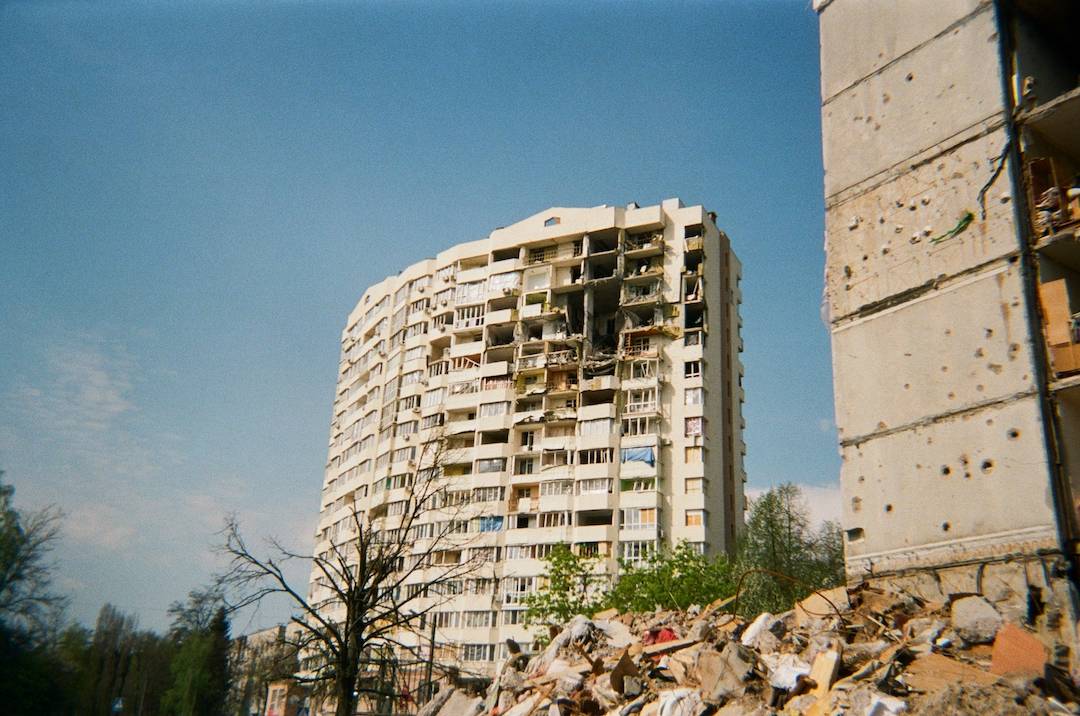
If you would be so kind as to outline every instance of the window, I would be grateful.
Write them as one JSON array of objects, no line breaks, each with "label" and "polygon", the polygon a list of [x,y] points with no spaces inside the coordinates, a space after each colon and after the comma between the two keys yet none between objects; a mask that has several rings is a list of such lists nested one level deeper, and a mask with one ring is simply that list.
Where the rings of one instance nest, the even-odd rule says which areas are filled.
[{"label": "window", "polygon": [[386,477],[385,484],[386,489],[399,489],[413,485],[412,475],[408,473],[400,473]]},{"label": "window", "polygon": [[489,611],[465,611],[463,614],[463,626],[467,628],[485,627],[489,627],[493,625],[493,612]]},{"label": "window", "polygon": [[684,448],[684,460],[687,464],[703,462],[703,448],[700,446],[688,446]]},{"label": "window", "polygon": [[393,451],[392,462],[397,462],[405,460],[412,460],[415,458],[416,448],[412,446],[408,447],[400,448]]},{"label": "window", "polygon": [[464,580],[464,593],[469,594],[489,594],[494,592],[497,586],[497,580],[493,578],[470,578]]},{"label": "window", "polygon": [[701,377],[701,360],[694,360],[692,361],[688,361],[684,363],[684,376],[688,378]]},{"label": "window", "polygon": [[624,418],[622,424],[622,432],[623,436],[629,436],[650,435],[655,433],[652,417],[633,417],[631,418]]},{"label": "window", "polygon": [[485,662],[494,660],[494,644],[462,644],[462,660],[468,662]]},{"label": "window", "polygon": [[388,503],[387,508],[387,516],[393,516],[401,515],[406,512],[408,504],[407,500]]},{"label": "window", "polygon": [[641,447],[621,448],[621,463],[638,462],[642,462],[650,466],[654,466],[656,462],[654,448],[651,446]]},{"label": "window", "polygon": [[515,469],[514,474],[522,475],[523,474],[533,474],[535,471],[536,463],[536,459],[532,457],[515,457]]},{"label": "window", "polygon": [[504,496],[504,487],[490,487],[474,488],[472,498],[474,502],[494,502],[501,501]]},{"label": "window", "polygon": [[521,433],[520,440],[520,445],[524,448],[529,449],[534,448],[536,431],[527,431]]},{"label": "window", "polygon": [[535,582],[535,577],[509,577],[502,580],[504,592],[504,604],[521,604],[524,600],[525,596],[533,591]]},{"label": "window", "polygon": [[456,272],[456,267],[452,264],[447,266],[446,266],[439,269],[436,274],[437,278],[442,281],[448,281],[454,277]]},{"label": "window", "polygon": [[397,403],[397,408],[398,412],[410,410],[420,406],[420,396],[415,396],[415,395],[399,399]]},{"label": "window", "polygon": [[449,386],[449,395],[458,395],[471,394],[477,392],[479,388],[479,381],[477,378],[472,380],[464,381],[454,383]]},{"label": "window", "polygon": [[485,296],[485,281],[481,280],[467,283],[458,284],[455,293],[455,301],[458,303],[479,303],[483,301]]},{"label": "window", "polygon": [[612,492],[612,480],[608,478],[600,478],[596,479],[579,480],[577,483],[577,492],[579,495],[590,494],[606,494]]},{"label": "window", "polygon": [[556,481],[547,481],[540,483],[539,489],[540,497],[562,495],[570,495],[573,491],[573,482],[570,480],[560,480]]},{"label": "window", "polygon": [[506,468],[506,458],[488,458],[477,460],[477,473],[482,473],[503,472]]},{"label": "window", "polygon": [[695,478],[686,478],[684,482],[684,490],[686,494],[700,494],[705,492],[704,478],[699,477]]},{"label": "window", "polygon": [[512,609],[514,610],[502,610],[502,625],[516,625],[525,623],[525,610]]},{"label": "window", "polygon": [[655,410],[656,406],[656,388],[648,388],[646,389],[634,389],[625,392],[625,409],[627,413],[647,412],[651,412]]},{"label": "window", "polygon": [[650,337],[646,336],[633,336],[627,340],[624,353],[631,356],[636,355],[641,355],[650,352],[652,346]]},{"label": "window", "polygon": [[513,380],[508,376],[489,376],[482,379],[482,390],[490,390],[510,388],[513,387]]},{"label": "window", "polygon": [[460,612],[444,611],[433,612],[433,620],[437,628],[455,628],[459,625]]},{"label": "window", "polygon": [[444,388],[439,388],[425,392],[420,403],[421,407],[432,407],[440,404],[445,401],[446,389]]},{"label": "window", "polygon": [[656,543],[651,541],[627,541],[621,543],[622,559],[634,563],[639,563],[645,561],[656,552]]},{"label": "window", "polygon": [[613,431],[613,421],[609,418],[600,418],[602,419],[583,420],[578,423],[579,434],[582,436],[602,436],[611,435]]},{"label": "window", "polygon": [[687,331],[684,336],[684,345],[689,346],[700,345],[704,345],[704,333],[698,329],[694,331]]},{"label": "window", "polygon": [[605,464],[612,461],[613,451],[611,448],[600,448],[596,449],[588,449],[579,451],[578,464],[584,465],[597,464]]},{"label": "window", "polygon": [[689,437],[696,436],[701,436],[703,433],[703,418],[699,416],[697,417],[689,417],[685,418],[685,436]]},{"label": "window", "polygon": [[401,386],[405,386],[415,384],[421,382],[424,376],[424,371],[420,370],[415,370],[402,375],[401,380]]},{"label": "window", "polygon": [[550,527],[558,527],[567,526],[569,522],[570,513],[566,512],[545,512],[539,514],[539,527],[543,528]]},{"label": "window", "polygon": [[417,300],[409,304],[408,315],[410,317],[418,313],[422,313],[429,305],[430,299],[425,297]]},{"label": "window", "polygon": [[469,306],[457,309],[454,325],[455,329],[463,329],[479,327],[483,324],[485,309],[483,305],[477,305]]},{"label": "window", "polygon": [[693,405],[701,405],[703,402],[703,387],[696,387],[694,388],[686,388],[684,396],[684,404],[688,406]]},{"label": "window", "polygon": [[571,464],[570,454],[573,454],[566,450],[552,449],[545,449],[542,454],[542,466],[545,468],[563,466]]},{"label": "window", "polygon": [[420,429],[429,429],[441,426],[445,424],[445,413],[437,413],[432,415],[422,418],[420,422]]},{"label": "window", "polygon": [[428,330],[428,321],[421,321],[407,327],[403,336],[403,341],[417,336],[427,334]]},{"label": "window", "polygon": [[706,514],[705,510],[695,509],[693,510],[685,510],[685,526],[700,526],[704,527],[706,523]]},{"label": "window", "polygon": [[408,292],[408,285],[404,285],[399,288],[394,294],[394,305],[396,306],[404,302]]},{"label": "window", "polygon": [[490,276],[488,280],[489,291],[499,291],[505,289],[512,289],[517,288],[520,282],[520,275],[516,272],[509,272]]},{"label": "window", "polygon": [[559,216],[553,216],[545,219],[544,224],[545,227],[549,227],[554,226],[560,224],[561,220]]},{"label": "window", "polygon": [[430,276],[424,275],[411,282],[410,287],[411,291],[416,292],[421,292],[427,288],[430,282]]},{"label": "window", "polygon": [[657,523],[657,508],[628,508],[621,510],[622,518],[622,529],[626,530],[647,529],[655,528]]},{"label": "window", "polygon": [[656,373],[656,362],[648,360],[636,360],[629,363],[628,377],[632,379],[642,379],[655,377]]},{"label": "window", "polygon": [[491,417],[503,415],[508,413],[510,409],[510,401],[502,401],[504,402],[486,403],[481,404],[479,412],[480,417]]},{"label": "window", "polygon": [[414,434],[417,430],[417,420],[412,420],[406,422],[400,423],[395,426],[394,433],[396,437],[405,437]]}]

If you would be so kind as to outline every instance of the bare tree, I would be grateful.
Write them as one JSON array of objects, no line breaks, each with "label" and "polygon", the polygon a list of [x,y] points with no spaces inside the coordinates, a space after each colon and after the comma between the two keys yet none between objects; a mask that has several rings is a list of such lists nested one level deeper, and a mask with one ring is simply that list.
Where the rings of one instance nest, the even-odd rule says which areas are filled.
[{"label": "bare tree", "polygon": [[[295,609],[290,637],[301,658],[301,669],[296,678],[335,703],[336,716],[353,716],[358,698],[365,691],[360,668],[364,656],[389,647],[402,652],[414,651],[421,642],[420,627],[429,612],[460,591],[463,578],[476,574],[484,559],[480,551],[467,549],[475,538],[469,531],[469,519],[463,519],[468,491],[453,491],[442,471],[447,461],[446,442],[443,438],[424,444],[405,485],[405,499],[390,503],[370,500],[367,514],[354,502],[348,505],[348,528],[316,556],[295,553],[273,538],[262,555],[248,547],[234,516],[226,522],[222,549],[230,559],[230,567],[220,581],[232,597],[232,608],[239,609],[256,604],[271,595],[285,595]],[[295,561],[311,562],[313,584],[311,593],[288,582],[285,567]]]},{"label": "bare tree", "polygon": [[48,507],[36,512],[19,512],[14,505],[14,487],[3,483],[3,471],[0,471],[0,623],[38,633],[48,630],[55,616],[66,604],[65,598],[52,592],[52,565],[49,560],[50,553],[59,538],[61,514],[55,507]]}]

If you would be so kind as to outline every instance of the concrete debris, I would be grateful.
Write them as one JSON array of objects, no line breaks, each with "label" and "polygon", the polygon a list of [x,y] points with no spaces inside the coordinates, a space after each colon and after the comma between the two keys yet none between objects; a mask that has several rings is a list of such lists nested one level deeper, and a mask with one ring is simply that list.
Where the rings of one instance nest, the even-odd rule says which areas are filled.
[{"label": "concrete debris", "polygon": [[994,641],[991,659],[991,672],[999,675],[1018,674],[1036,677],[1043,674],[1048,657],[1047,648],[1037,637],[1014,624],[1008,622],[998,631]]},{"label": "concrete debris", "polygon": [[982,596],[975,595],[960,598],[952,603],[951,612],[952,625],[957,634],[967,642],[971,644],[989,643],[993,641],[998,629],[1002,626],[1003,619],[995,607]]},{"label": "concrete debris", "polygon": [[928,602],[903,592],[865,585],[814,594],[783,615],[762,614],[749,622],[725,610],[732,600],[682,612],[661,610],[640,614],[619,614],[611,610],[593,617],[578,616],[553,633],[549,645],[526,663],[515,653],[502,663],[483,703],[460,692],[440,696],[423,710],[424,716],[457,716],[481,712],[490,716],[721,716],[808,715],[897,716],[901,714],[1024,714],[1080,713],[1080,691],[1069,672],[1051,663],[1052,645],[1023,624],[1007,621],[982,595],[951,595],[941,602]]}]

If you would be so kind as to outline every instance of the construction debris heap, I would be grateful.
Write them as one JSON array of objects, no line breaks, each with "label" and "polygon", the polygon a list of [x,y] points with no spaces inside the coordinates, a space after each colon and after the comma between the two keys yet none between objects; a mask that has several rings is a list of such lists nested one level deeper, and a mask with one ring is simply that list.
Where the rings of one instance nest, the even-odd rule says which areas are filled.
[{"label": "construction debris heap", "polygon": [[485,694],[445,688],[420,712],[420,716],[459,716],[466,713],[494,716],[568,716],[572,714],[664,716],[783,714],[886,716],[893,714],[1036,714],[1077,713],[1078,694],[1072,679],[1056,658],[1062,652],[1026,625],[1027,618],[1040,624],[1056,616],[1002,613],[980,594],[955,594],[943,602],[929,602],[904,591],[864,585],[815,593],[785,614],[762,613],[749,622],[730,613],[733,597],[702,608],[639,614],[598,613],[591,619],[579,615],[553,634],[547,649],[529,659],[512,644]]}]

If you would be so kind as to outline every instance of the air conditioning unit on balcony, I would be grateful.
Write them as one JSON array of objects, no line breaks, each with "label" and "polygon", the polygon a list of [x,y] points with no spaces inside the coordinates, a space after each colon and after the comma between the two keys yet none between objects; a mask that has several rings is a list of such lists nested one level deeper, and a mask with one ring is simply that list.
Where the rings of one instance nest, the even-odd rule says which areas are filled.
[{"label": "air conditioning unit on balcony", "polygon": [[412,412],[416,413],[420,413],[421,412],[421,408],[419,406],[415,406],[412,408]]},{"label": "air conditioning unit on balcony", "polygon": [[417,292],[422,294],[423,293],[425,292],[426,288],[425,286],[420,286],[417,288]]},{"label": "air conditioning unit on balcony", "polygon": [[661,446],[669,446],[672,444],[672,440],[669,438],[662,438],[660,442]]},{"label": "air conditioning unit on balcony", "polygon": [[505,295],[509,295],[512,293],[512,289],[508,287],[504,287],[501,292]]},{"label": "air conditioning unit on balcony", "polygon": [[440,300],[440,304],[441,306],[445,306],[448,305],[448,300],[444,298]]}]

